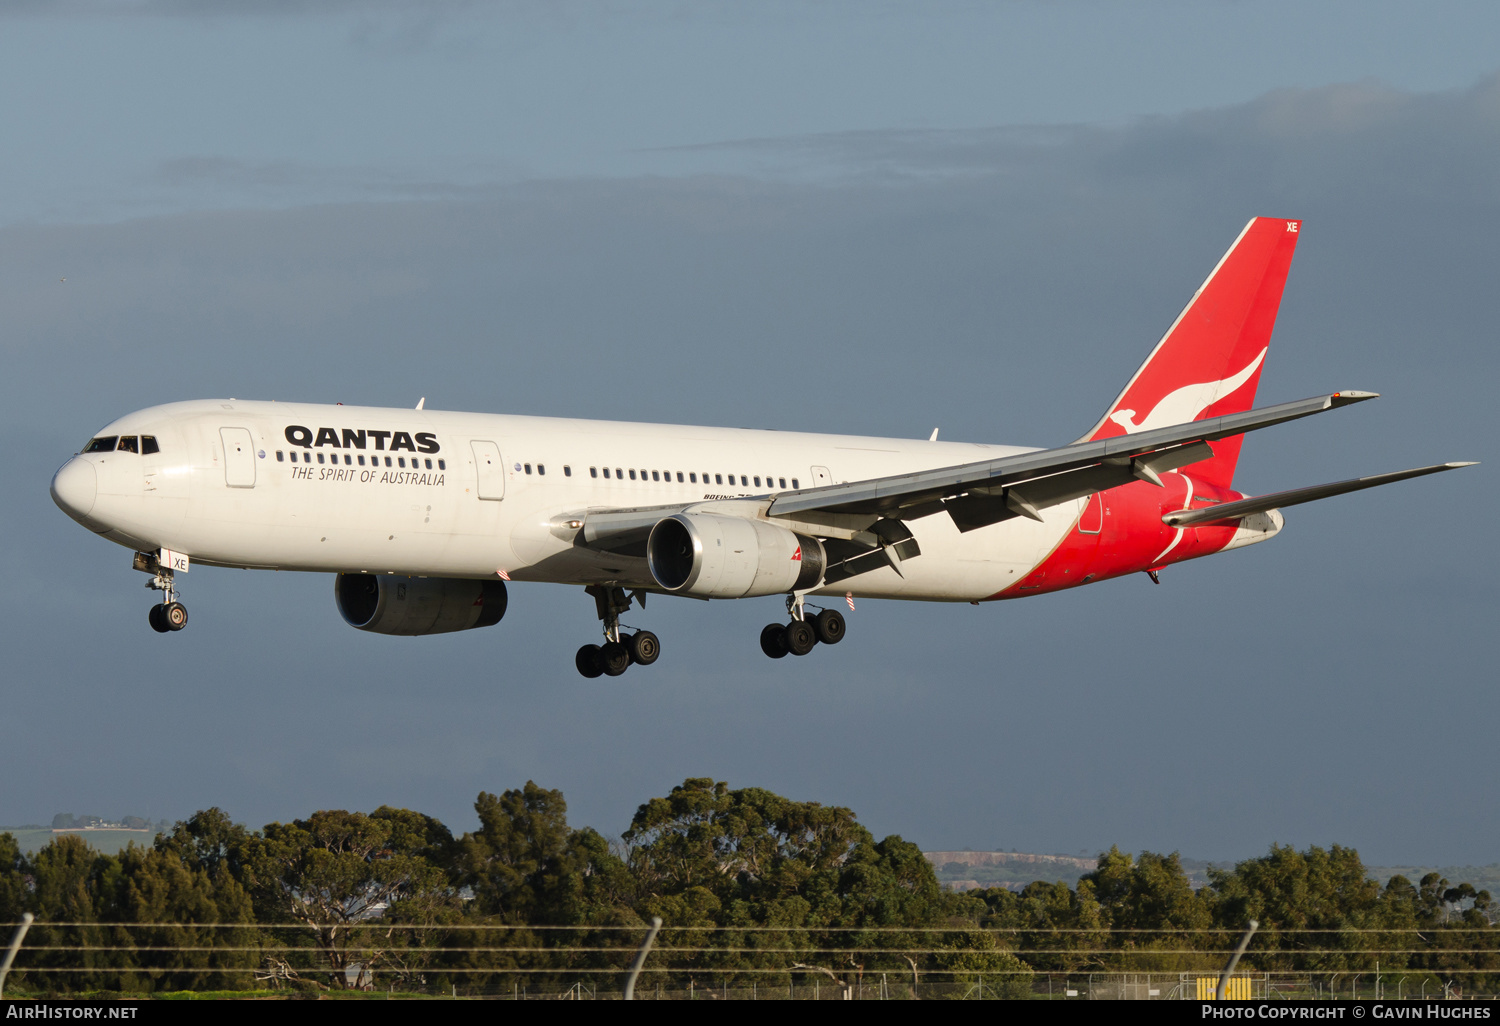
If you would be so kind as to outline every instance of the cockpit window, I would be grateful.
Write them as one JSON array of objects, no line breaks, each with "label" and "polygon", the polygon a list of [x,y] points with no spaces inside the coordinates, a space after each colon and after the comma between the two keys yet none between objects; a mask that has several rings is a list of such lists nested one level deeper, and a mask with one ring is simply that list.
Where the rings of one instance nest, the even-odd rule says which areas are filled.
[{"label": "cockpit window", "polygon": [[141,435],[141,453],[144,455],[155,454],[160,452],[158,443],[155,436]]},{"label": "cockpit window", "polygon": [[123,436],[119,438],[118,451],[138,453],[139,448],[137,436]]},{"label": "cockpit window", "polygon": [[103,436],[92,439],[83,451],[86,453],[101,453],[114,451],[119,436]]}]

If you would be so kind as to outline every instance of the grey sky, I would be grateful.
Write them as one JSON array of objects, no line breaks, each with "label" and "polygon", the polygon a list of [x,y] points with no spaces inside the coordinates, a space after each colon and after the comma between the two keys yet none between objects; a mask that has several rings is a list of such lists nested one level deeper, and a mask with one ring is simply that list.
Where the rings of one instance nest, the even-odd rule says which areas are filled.
[{"label": "grey sky", "polygon": [[[1452,5],[1443,18],[1368,5],[1154,5],[1119,23],[1115,5],[1013,5],[791,8],[755,17],[707,8],[464,7],[426,21],[366,6],[318,17],[288,5],[255,17],[124,15],[85,4],[0,19],[0,90],[34,104],[0,103],[0,129],[22,155],[0,167],[0,383],[10,501],[0,515],[15,554],[0,630],[10,672],[0,756],[0,821],[31,821],[61,810],[179,816],[213,803],[254,825],[323,808],[407,804],[468,827],[473,794],[534,780],[567,792],[575,821],[618,831],[638,802],[696,774],[852,806],[877,833],[899,832],[928,847],[1079,851],[1116,843],[1221,858],[1256,854],[1272,842],[1354,844],[1373,862],[1494,862],[1500,855],[1494,786],[1496,561],[1483,530],[1495,505],[1496,240],[1500,238],[1500,96],[1491,7]],[[1293,510],[1274,543],[1071,594],[978,608],[861,602],[845,644],[784,665],[763,659],[754,639],[779,604],[656,601],[634,620],[663,636],[659,665],[605,684],[576,677],[570,653],[595,630],[589,600],[572,589],[518,585],[499,628],[428,640],[368,637],[341,624],[327,578],[195,569],[188,583],[192,628],[165,640],[145,627],[148,597],[124,550],[90,537],[51,506],[46,479],[94,428],[121,412],[174,398],[213,395],[438,407],[831,430],[1043,444],[1067,442],[1094,420],[1251,214],[1307,218],[1260,395],[1267,403],[1346,386],[1385,392],[1381,401],[1260,434],[1247,444],[1237,484],[1258,492],[1448,459],[1486,459],[1487,466]]]},{"label": "grey sky", "polygon": [[[22,5],[0,22],[0,137],[8,141],[0,172],[0,220],[107,220],[144,213],[250,203],[279,205],[538,177],[746,169],[742,163],[673,148],[718,141],[846,131],[1114,121],[1246,101],[1268,90],[1374,79],[1402,89],[1431,90],[1464,86],[1492,70],[1500,10],[1485,2],[1186,3],[761,3],[749,6],[688,3],[343,4],[95,2]],[[227,160],[262,173],[184,181],[183,159]]]}]

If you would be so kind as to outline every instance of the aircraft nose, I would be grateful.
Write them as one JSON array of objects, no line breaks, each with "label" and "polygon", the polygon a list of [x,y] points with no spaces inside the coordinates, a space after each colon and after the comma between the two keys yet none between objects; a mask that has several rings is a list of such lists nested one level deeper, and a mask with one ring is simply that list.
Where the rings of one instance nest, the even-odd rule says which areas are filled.
[{"label": "aircraft nose", "polygon": [[52,479],[50,491],[55,503],[67,514],[77,520],[82,520],[91,512],[97,497],[97,484],[95,468],[90,462],[75,457],[63,465]]}]

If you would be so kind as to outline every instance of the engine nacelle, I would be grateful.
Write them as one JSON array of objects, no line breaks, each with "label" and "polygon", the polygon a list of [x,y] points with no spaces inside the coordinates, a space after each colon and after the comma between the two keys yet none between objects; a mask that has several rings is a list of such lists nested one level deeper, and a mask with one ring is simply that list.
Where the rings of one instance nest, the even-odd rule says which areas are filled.
[{"label": "engine nacelle", "polygon": [[733,598],[778,594],[816,587],[821,583],[827,559],[820,541],[761,520],[702,513],[683,513],[657,522],[647,541],[647,563],[657,584],[667,591],[707,598]]},{"label": "engine nacelle", "polygon": [[340,573],[335,577],[335,596],[340,613],[351,626],[376,633],[413,636],[451,632],[493,625],[501,620],[507,608],[507,592],[503,581],[412,577],[350,573]]}]

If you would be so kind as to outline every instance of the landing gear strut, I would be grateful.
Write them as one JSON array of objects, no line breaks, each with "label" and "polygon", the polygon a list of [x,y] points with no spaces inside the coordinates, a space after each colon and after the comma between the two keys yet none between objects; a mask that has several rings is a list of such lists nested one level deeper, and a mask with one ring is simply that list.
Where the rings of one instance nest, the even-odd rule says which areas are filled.
[{"label": "landing gear strut", "polygon": [[[602,645],[585,645],[576,652],[575,665],[579,673],[586,678],[595,678],[601,675],[620,676],[632,663],[644,666],[654,663],[660,655],[660,640],[651,631],[622,632],[618,616],[630,609],[631,597],[623,588],[593,585],[584,590],[595,599],[597,614],[602,624],[605,641]],[[644,596],[640,603],[644,608]]]},{"label": "landing gear strut", "polygon": [[842,640],[846,632],[845,620],[837,610],[825,609],[810,617],[806,615],[801,594],[788,596],[787,605],[791,623],[784,625],[776,623],[769,624],[761,631],[760,642],[762,650],[769,658],[778,659],[790,654],[801,656],[809,653],[817,643],[835,644]]},{"label": "landing gear strut", "polygon": [[137,552],[132,567],[154,575],[146,584],[146,588],[163,592],[163,601],[151,607],[148,614],[148,621],[153,630],[159,633],[165,633],[182,630],[188,623],[188,610],[177,598],[173,569],[161,566],[157,556]]}]

